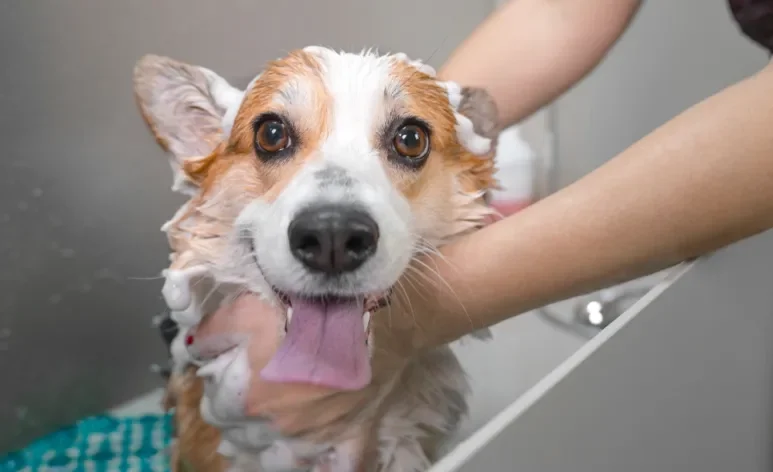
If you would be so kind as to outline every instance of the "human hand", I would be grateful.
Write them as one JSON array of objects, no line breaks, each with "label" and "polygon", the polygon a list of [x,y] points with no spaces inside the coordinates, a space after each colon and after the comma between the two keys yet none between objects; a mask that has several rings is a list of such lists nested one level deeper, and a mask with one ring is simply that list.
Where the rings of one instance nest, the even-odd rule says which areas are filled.
[{"label": "human hand", "polygon": [[344,391],[309,384],[272,382],[263,379],[260,373],[277,351],[283,338],[285,318],[281,311],[253,294],[240,296],[234,303],[222,307],[206,318],[191,334],[189,349],[194,356],[204,360],[209,360],[237,346],[246,343],[250,375],[243,406],[246,417],[265,417],[283,434],[289,436],[335,435],[351,425],[343,420],[351,415],[361,413],[366,403],[372,401],[386,383],[394,379],[402,369],[411,353],[411,328],[404,323],[397,322],[390,324],[390,308],[383,309],[371,315],[371,382],[360,390]]}]

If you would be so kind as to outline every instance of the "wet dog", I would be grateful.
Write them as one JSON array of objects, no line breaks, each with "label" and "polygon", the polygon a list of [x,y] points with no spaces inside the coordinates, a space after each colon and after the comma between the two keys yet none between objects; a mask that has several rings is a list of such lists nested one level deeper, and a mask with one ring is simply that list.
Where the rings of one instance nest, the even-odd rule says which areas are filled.
[{"label": "wet dog", "polygon": [[[493,159],[497,132],[495,106],[485,92],[437,79],[431,67],[400,54],[345,53],[311,46],[269,63],[242,91],[208,69],[157,56],[146,56],[137,63],[134,75],[135,92],[142,114],[160,145],[171,155],[175,189],[190,198],[164,227],[173,251],[163,293],[178,331],[170,346],[175,361],[167,390],[176,415],[175,467],[198,471],[239,470],[422,471],[429,467],[466,412],[468,388],[462,369],[448,346],[418,354],[393,372],[380,373],[382,379],[374,388],[371,361],[375,349],[386,348],[371,325],[395,309],[410,309],[394,295],[408,275],[417,256],[484,225],[491,213],[486,194],[495,187]],[[318,429],[288,438],[274,430],[266,419],[249,417],[245,403],[252,377],[269,382],[313,385],[337,391],[362,391],[370,386],[367,399]],[[252,367],[249,335],[254,319],[228,320],[236,328],[221,336],[200,336],[201,325],[225,302],[233,302],[247,292],[275,307],[278,346],[257,373]],[[366,459],[364,452],[369,447],[379,452]]]}]

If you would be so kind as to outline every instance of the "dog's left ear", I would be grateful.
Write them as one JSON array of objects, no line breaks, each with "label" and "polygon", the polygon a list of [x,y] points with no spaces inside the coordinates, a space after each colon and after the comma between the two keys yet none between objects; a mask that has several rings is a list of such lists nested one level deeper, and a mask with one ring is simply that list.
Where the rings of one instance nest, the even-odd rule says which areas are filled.
[{"label": "dog's left ear", "polygon": [[498,110],[496,104],[490,94],[484,88],[470,87],[463,87],[461,90],[461,100],[458,107],[458,112],[471,120],[475,133],[479,135],[492,140],[492,145],[491,154],[495,153],[496,138],[501,130],[498,121]]}]

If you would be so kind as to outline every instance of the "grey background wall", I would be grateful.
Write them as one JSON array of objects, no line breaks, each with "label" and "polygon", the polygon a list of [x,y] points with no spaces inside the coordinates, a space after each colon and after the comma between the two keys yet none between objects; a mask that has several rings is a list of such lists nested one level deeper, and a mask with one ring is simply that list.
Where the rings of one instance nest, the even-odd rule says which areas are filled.
[{"label": "grey background wall", "polygon": [[[554,472],[768,472],[773,470],[773,371],[772,367],[773,297],[769,282],[773,276],[773,231],[769,231],[698,260],[688,269],[675,271],[672,283],[610,326],[609,330],[575,355],[549,382],[524,397],[500,422],[489,424],[483,438],[470,439],[479,449],[471,445],[444,464],[431,472],[511,472],[515,471]],[[464,465],[452,460],[474,451]]]},{"label": "grey background wall", "polygon": [[591,171],[666,121],[690,106],[763,67],[767,60],[767,53],[742,36],[728,10],[726,0],[650,0],[645,2],[630,28],[601,65],[582,82],[557,102],[553,109],[557,142],[556,185],[564,186]]},{"label": "grey background wall", "polygon": [[132,98],[131,75],[134,62],[144,53],[157,53],[208,66],[241,86],[257,73],[262,63],[296,47],[315,44],[358,50],[366,46],[409,53],[438,66],[461,40],[490,12],[494,2],[457,0],[328,1],[300,0],[288,2],[179,0],[118,2],[37,0],[0,2],[0,133],[3,145],[0,175],[0,452],[13,448],[55,426],[101,410],[159,385],[158,377],[148,372],[149,364],[164,359],[164,349],[149,320],[163,309],[158,276],[166,261],[166,241],[159,228],[181,201],[170,192],[171,176],[167,163],[142,123]]}]

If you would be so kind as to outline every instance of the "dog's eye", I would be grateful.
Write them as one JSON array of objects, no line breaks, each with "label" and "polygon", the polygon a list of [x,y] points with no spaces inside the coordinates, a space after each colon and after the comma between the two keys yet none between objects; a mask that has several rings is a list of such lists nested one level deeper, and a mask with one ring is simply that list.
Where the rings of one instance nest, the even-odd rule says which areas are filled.
[{"label": "dog's eye", "polygon": [[427,131],[421,126],[416,124],[406,124],[398,129],[393,140],[394,147],[397,153],[403,157],[414,161],[423,159],[429,152],[429,139]]},{"label": "dog's eye", "polygon": [[289,147],[291,145],[289,132],[286,126],[280,119],[273,117],[268,117],[256,123],[255,132],[255,145],[258,151],[269,154],[277,153]]}]

